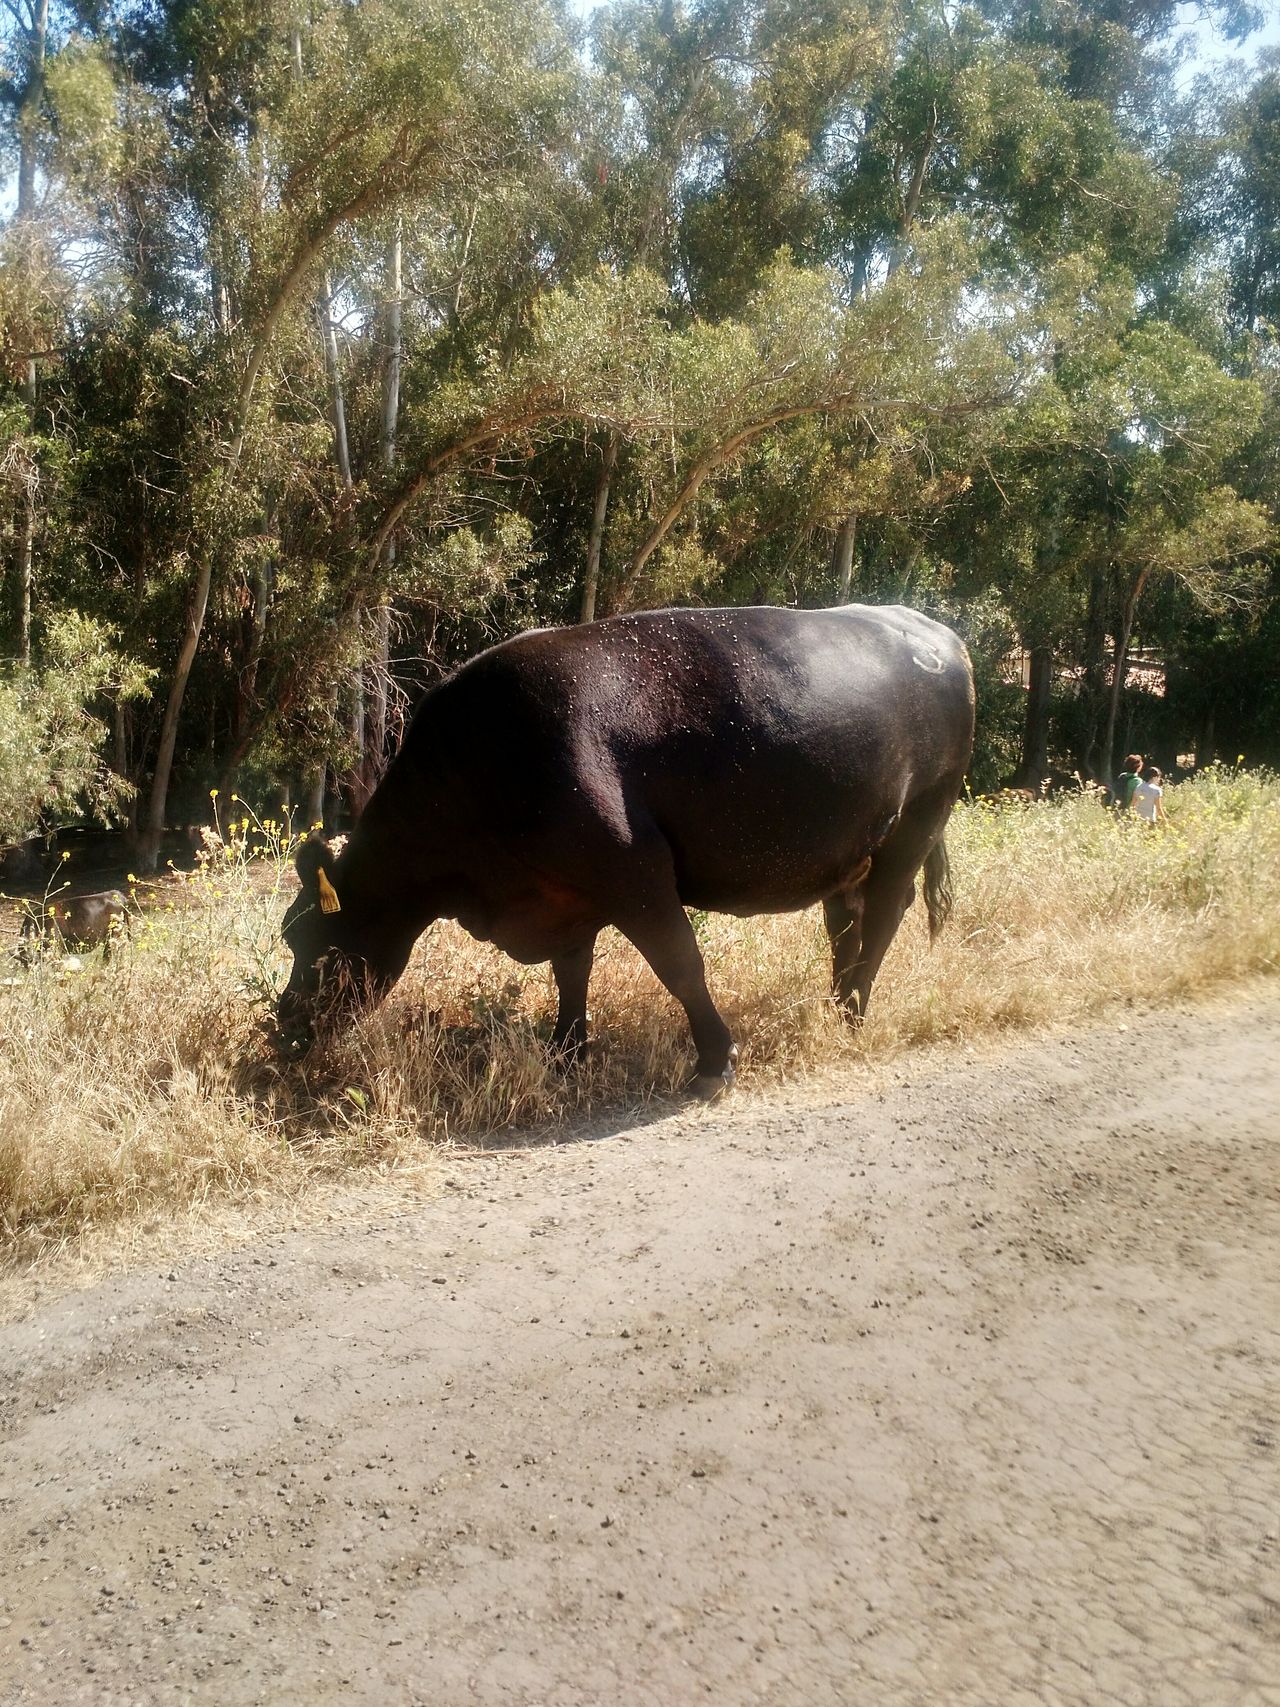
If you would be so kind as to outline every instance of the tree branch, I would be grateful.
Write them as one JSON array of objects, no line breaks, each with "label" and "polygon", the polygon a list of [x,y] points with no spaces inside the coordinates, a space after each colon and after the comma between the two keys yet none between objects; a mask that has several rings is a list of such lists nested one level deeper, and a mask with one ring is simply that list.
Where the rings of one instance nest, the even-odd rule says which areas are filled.
[{"label": "tree branch", "polygon": [[634,555],[619,588],[615,591],[615,601],[627,599],[646,563],[695,496],[708,476],[769,430],[788,421],[817,413],[844,413],[853,408],[864,414],[912,408],[937,418],[951,419],[1011,401],[1005,393],[952,405],[919,405],[905,399],[868,400],[852,392],[823,400],[780,407],[738,431],[697,460],[677,494]]},{"label": "tree branch", "polygon": [[435,144],[425,143],[407,159],[402,154],[403,135],[397,139],[397,146],[355,196],[329,212],[318,228],[299,244],[264,317],[249,354],[236,403],[233,437],[228,455],[228,469],[234,471],[241,456],[254,389],[265,357],[283,316],[300,291],[326,244],[339,229],[362,215],[378,211],[398,198]]},{"label": "tree branch", "polygon": [[508,434],[518,432],[547,421],[564,417],[567,412],[562,394],[549,388],[540,388],[520,399],[518,404],[500,408],[487,415],[468,432],[428,457],[399,489],[383,513],[369,549],[370,560],[375,566],[406,510],[417,500],[438,474],[478,449],[485,448]]}]

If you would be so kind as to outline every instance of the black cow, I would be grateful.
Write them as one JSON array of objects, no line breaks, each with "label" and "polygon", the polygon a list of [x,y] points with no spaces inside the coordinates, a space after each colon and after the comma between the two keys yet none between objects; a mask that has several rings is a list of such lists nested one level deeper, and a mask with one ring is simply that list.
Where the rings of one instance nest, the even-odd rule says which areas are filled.
[{"label": "black cow", "polygon": [[42,903],[39,912],[29,912],[24,919],[22,930],[24,957],[29,956],[29,946],[39,935],[48,938],[61,946],[83,948],[102,947],[104,960],[109,958],[113,939],[120,930],[129,930],[131,919],[128,900],[120,890],[109,890],[77,896],[64,896]]},{"label": "black cow", "polygon": [[693,1090],[710,1097],[732,1082],[737,1050],[705,987],[704,964],[685,907],[749,915],[823,905],[833,946],[834,992],[854,1019],[865,1011],[873,980],[924,869],[931,928],[939,929],[951,904],[943,833],[970,758],[974,721],[973,679],[964,646],[950,630],[904,607],[848,607],[810,612],[775,608],[652,611],[570,628],[529,632],[485,651],[426,694],[398,753],[338,858],[320,840],[303,844],[296,861],[302,888],[282,923],[295,965],[278,1010],[283,1039],[294,1046],[309,1043],[318,1011],[382,996],[402,973],[418,935],[443,916],[524,963],[551,961],[560,996],[553,1045],[574,1057],[586,1043],[586,993],[598,931],[616,925],[685,1009],[698,1054]]}]

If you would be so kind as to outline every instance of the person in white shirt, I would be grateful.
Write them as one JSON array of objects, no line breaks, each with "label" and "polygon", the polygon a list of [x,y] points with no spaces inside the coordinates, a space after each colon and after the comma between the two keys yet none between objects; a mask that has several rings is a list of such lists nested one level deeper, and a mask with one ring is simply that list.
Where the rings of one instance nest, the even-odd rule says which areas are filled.
[{"label": "person in white shirt", "polygon": [[1146,775],[1138,780],[1132,794],[1131,807],[1135,814],[1145,821],[1153,824],[1164,821],[1165,815],[1162,802],[1162,772],[1153,766],[1148,768]]}]

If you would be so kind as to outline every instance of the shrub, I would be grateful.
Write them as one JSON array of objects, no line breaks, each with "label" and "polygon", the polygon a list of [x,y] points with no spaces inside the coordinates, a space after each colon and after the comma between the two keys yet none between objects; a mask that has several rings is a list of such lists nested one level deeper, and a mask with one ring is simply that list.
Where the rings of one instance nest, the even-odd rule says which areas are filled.
[{"label": "shrub", "polygon": [[147,675],[118,652],[111,629],[71,613],[52,619],[43,642],[44,663],[39,669],[12,665],[0,678],[0,844],[16,842],[52,826],[87,814],[104,820],[124,806],[132,792],[126,780],[110,770],[102,760],[107,728],[91,708],[108,691],[124,699],[142,692]]}]

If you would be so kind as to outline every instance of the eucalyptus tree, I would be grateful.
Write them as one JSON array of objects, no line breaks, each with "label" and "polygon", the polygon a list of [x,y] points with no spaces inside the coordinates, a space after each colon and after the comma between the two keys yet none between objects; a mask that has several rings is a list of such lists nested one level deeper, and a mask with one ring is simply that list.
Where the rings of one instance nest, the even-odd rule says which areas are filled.
[{"label": "eucalyptus tree", "polygon": [[[13,25],[6,43],[16,64],[4,86],[18,155],[15,219],[13,233],[19,253],[12,258],[25,275],[26,295],[37,293],[36,275],[46,260],[34,224],[37,207],[37,169],[42,131],[45,125],[46,69],[48,54],[49,0],[15,0],[9,10]],[[36,515],[37,466],[28,461],[21,480],[22,516],[15,563],[19,592],[19,646],[21,663],[30,663],[33,562]],[[28,348],[23,359],[22,393],[27,407],[29,429],[34,432],[37,395],[37,360],[33,325],[27,335]]]},{"label": "eucalyptus tree", "polygon": [[193,546],[182,637],[170,673],[143,826],[143,860],[154,859],[164,821],[182,707],[200,643],[216,567],[233,556],[249,532],[260,532],[259,487],[284,376],[273,361],[309,309],[331,245],[402,206],[450,196],[544,147],[560,120],[568,51],[552,12],[499,0],[474,0],[460,9],[418,0],[374,0],[358,9],[336,4],[312,7],[305,38],[296,31],[293,7],[256,10],[251,23],[237,0],[198,0],[163,17],[166,113],[188,167],[195,260],[207,277],[211,341],[185,455],[193,476]]},{"label": "eucalyptus tree", "polygon": [[1229,281],[1229,306],[1233,326],[1249,340],[1268,333],[1273,340],[1280,325],[1280,71],[1272,69],[1227,104],[1222,194],[1217,211],[1221,226],[1217,235],[1226,253]]},{"label": "eucalyptus tree", "polygon": [[[43,71],[12,55],[7,124],[14,165],[31,136],[35,201],[5,231],[0,284],[9,385],[0,400],[12,559],[21,571],[26,475],[35,471],[36,639],[62,608],[93,615],[161,689],[154,703],[110,687],[113,763],[150,787],[140,825],[153,851],[165,813],[248,770],[341,775],[356,807],[392,737],[388,683],[516,626],[658,601],[910,596],[956,611],[965,599],[1007,740],[998,651],[1015,632],[1041,689],[1078,664],[1099,749],[1138,627],[1215,624],[1249,646],[1266,625],[1239,601],[1266,600],[1266,516],[1277,501],[1267,443],[1273,283],[1272,77],[1226,93],[1177,86],[1175,11],[1160,3],[949,6],[934,0],[626,0],[596,13],[585,59],[568,18],[507,0],[316,0],[176,0],[102,8],[50,0]],[[1030,697],[1023,762],[1039,773],[1046,741],[1045,692]],[[39,21],[28,0],[7,0],[15,55]],[[24,385],[35,352],[37,405]]]},{"label": "eucalyptus tree", "polygon": [[17,504],[13,559],[18,657],[24,665],[32,662],[34,557],[40,519],[40,490],[53,452],[51,422],[39,402],[40,371],[62,344],[70,287],[67,246],[83,233],[77,195],[91,142],[102,121],[103,68],[91,51],[69,36],[68,6],[47,0],[6,0],[0,18],[0,155],[13,163],[13,212],[0,244],[0,336],[7,369],[15,375],[25,415],[24,431],[12,430],[3,456],[7,487]]},{"label": "eucalyptus tree", "polygon": [[[669,0],[656,7],[643,0],[624,0],[596,14],[592,55],[602,77],[612,133],[597,140],[604,223],[600,235],[600,260],[618,271],[651,272],[666,283],[676,319],[689,310],[681,244],[681,204],[716,150],[720,136],[735,123],[737,70],[750,51],[752,9],[741,0],[695,0],[691,6]],[[621,446],[618,432],[606,429],[596,440],[598,464],[594,485],[579,615],[584,622],[595,617],[599,597],[604,535]]]}]

